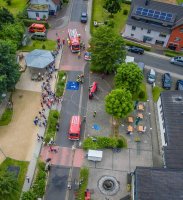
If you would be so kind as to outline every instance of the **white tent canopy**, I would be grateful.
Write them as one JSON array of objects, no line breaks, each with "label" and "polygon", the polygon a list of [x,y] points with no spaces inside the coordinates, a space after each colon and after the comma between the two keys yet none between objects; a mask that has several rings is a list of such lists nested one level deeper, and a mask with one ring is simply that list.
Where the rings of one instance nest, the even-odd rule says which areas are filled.
[{"label": "white tent canopy", "polygon": [[53,64],[54,58],[51,52],[47,50],[42,50],[36,49],[34,50],[25,56],[25,60],[27,67],[38,69],[43,69],[50,65],[52,62]]}]

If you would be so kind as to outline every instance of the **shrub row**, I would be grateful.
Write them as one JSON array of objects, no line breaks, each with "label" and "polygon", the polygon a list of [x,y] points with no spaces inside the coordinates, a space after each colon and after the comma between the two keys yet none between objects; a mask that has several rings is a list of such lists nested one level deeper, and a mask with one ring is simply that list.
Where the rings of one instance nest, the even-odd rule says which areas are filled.
[{"label": "shrub row", "polygon": [[171,50],[165,50],[164,54],[169,57],[182,56],[183,54],[182,52],[178,52]]},{"label": "shrub row", "polygon": [[66,73],[62,71],[59,71],[58,74],[58,81],[56,87],[56,95],[57,97],[61,97],[63,94],[65,88],[66,78]]},{"label": "shrub row", "polygon": [[0,126],[4,126],[9,124],[11,121],[13,113],[13,109],[11,109],[7,108],[2,115],[0,121]]},{"label": "shrub row", "polygon": [[39,162],[38,165],[38,169],[36,177],[32,187],[28,192],[24,192],[22,195],[21,200],[35,200],[39,198],[42,198],[45,192],[46,185],[46,181],[47,175],[45,171],[45,163],[41,162]]},{"label": "shrub row", "polygon": [[125,42],[127,46],[134,46],[142,48],[147,51],[150,51],[151,49],[151,47],[145,46],[141,44],[139,44],[135,42],[124,39]]},{"label": "shrub row", "polygon": [[83,141],[83,149],[87,150],[90,149],[96,149],[113,148],[120,148],[127,147],[127,143],[125,138],[123,137],[118,138],[114,137],[110,137],[99,136],[95,137],[89,137]]},{"label": "shrub row", "polygon": [[23,21],[24,25],[28,27],[29,26],[34,23],[44,24],[47,30],[49,28],[49,24],[45,21],[40,21],[28,19],[23,19]]},{"label": "shrub row", "polygon": [[83,200],[85,196],[85,192],[87,188],[88,182],[89,173],[89,169],[87,168],[82,168],[80,171],[80,178],[81,184],[79,188],[76,193],[76,200],[80,200],[81,199]]},{"label": "shrub row", "polygon": [[47,127],[45,135],[45,142],[46,144],[52,139],[50,138],[54,138],[56,130],[56,125],[58,121],[59,117],[59,112],[56,110],[50,110],[48,120]]}]

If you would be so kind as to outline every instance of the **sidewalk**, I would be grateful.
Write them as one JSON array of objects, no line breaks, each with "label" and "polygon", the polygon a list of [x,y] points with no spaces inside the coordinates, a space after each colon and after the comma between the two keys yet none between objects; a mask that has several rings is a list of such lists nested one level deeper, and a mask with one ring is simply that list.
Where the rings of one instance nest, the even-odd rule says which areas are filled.
[{"label": "sidewalk", "polygon": [[[24,183],[22,190],[22,192],[24,192],[28,191],[31,187],[34,176],[35,171],[37,163],[37,158],[38,160],[39,156],[42,146],[42,142],[40,141],[36,141],[35,148],[32,158],[29,164],[27,172]],[[62,55],[62,49],[61,49],[58,54],[55,61],[55,68],[58,69],[59,69],[60,62]],[[41,136],[44,136],[45,130],[45,128],[40,126],[38,134]],[[60,104],[57,106],[53,105],[52,108],[53,109],[57,109],[59,112],[61,109],[61,104]],[[45,114],[46,118],[48,118],[49,113],[49,109],[47,108],[46,107]],[[29,177],[29,182],[28,182],[26,177]],[[55,84],[54,87],[55,89]],[[57,72],[56,73],[57,75]]]}]

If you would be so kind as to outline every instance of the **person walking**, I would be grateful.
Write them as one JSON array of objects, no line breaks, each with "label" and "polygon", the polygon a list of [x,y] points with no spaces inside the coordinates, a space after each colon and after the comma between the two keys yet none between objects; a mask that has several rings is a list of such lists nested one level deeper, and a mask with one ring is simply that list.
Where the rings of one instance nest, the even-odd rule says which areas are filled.
[{"label": "person walking", "polygon": [[29,184],[30,180],[30,177],[28,176],[26,176],[27,181]]},{"label": "person walking", "polygon": [[79,50],[78,55],[78,59],[82,58],[81,57],[81,52]]},{"label": "person walking", "polygon": [[93,113],[93,117],[95,118],[97,113],[95,110]]}]

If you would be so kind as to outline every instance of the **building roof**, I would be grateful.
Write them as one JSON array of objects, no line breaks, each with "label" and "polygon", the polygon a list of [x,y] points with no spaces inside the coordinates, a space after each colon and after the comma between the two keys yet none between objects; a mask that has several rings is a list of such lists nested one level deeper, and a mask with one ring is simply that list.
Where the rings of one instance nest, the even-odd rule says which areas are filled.
[{"label": "building roof", "polygon": [[[148,5],[145,5],[146,1],[147,0],[133,0],[132,3],[129,18],[128,16],[127,24],[144,28],[160,32],[166,33],[170,33],[173,26],[176,26],[176,23],[180,22],[180,20],[183,16],[183,8],[182,6],[165,3],[156,1],[149,0],[148,3],[149,1]],[[155,19],[145,16],[140,16],[136,14],[135,10],[139,7],[155,10],[172,14],[172,20],[168,22],[164,22],[160,20]],[[158,23],[161,23],[165,25],[163,25],[158,25]],[[139,21],[142,20],[144,21]]]},{"label": "building roof", "polygon": [[40,50],[36,49],[34,50],[25,56],[25,60],[27,67],[33,68],[42,69],[46,67],[54,61],[54,58],[50,51],[46,50]]},{"label": "building roof", "polygon": [[163,114],[165,133],[165,140],[167,144],[168,145],[164,148],[165,154],[165,161],[166,167],[171,168],[183,168],[183,91],[165,91],[161,93],[161,101]]},{"label": "building roof", "polygon": [[30,4],[28,8],[27,9],[27,10],[38,11],[48,11],[49,10],[49,6],[46,4]]},{"label": "building roof", "polygon": [[137,167],[135,171],[135,198],[133,199],[140,200],[171,200],[178,200],[183,199],[183,192],[182,188],[183,184],[183,170],[159,168],[138,167]]}]

